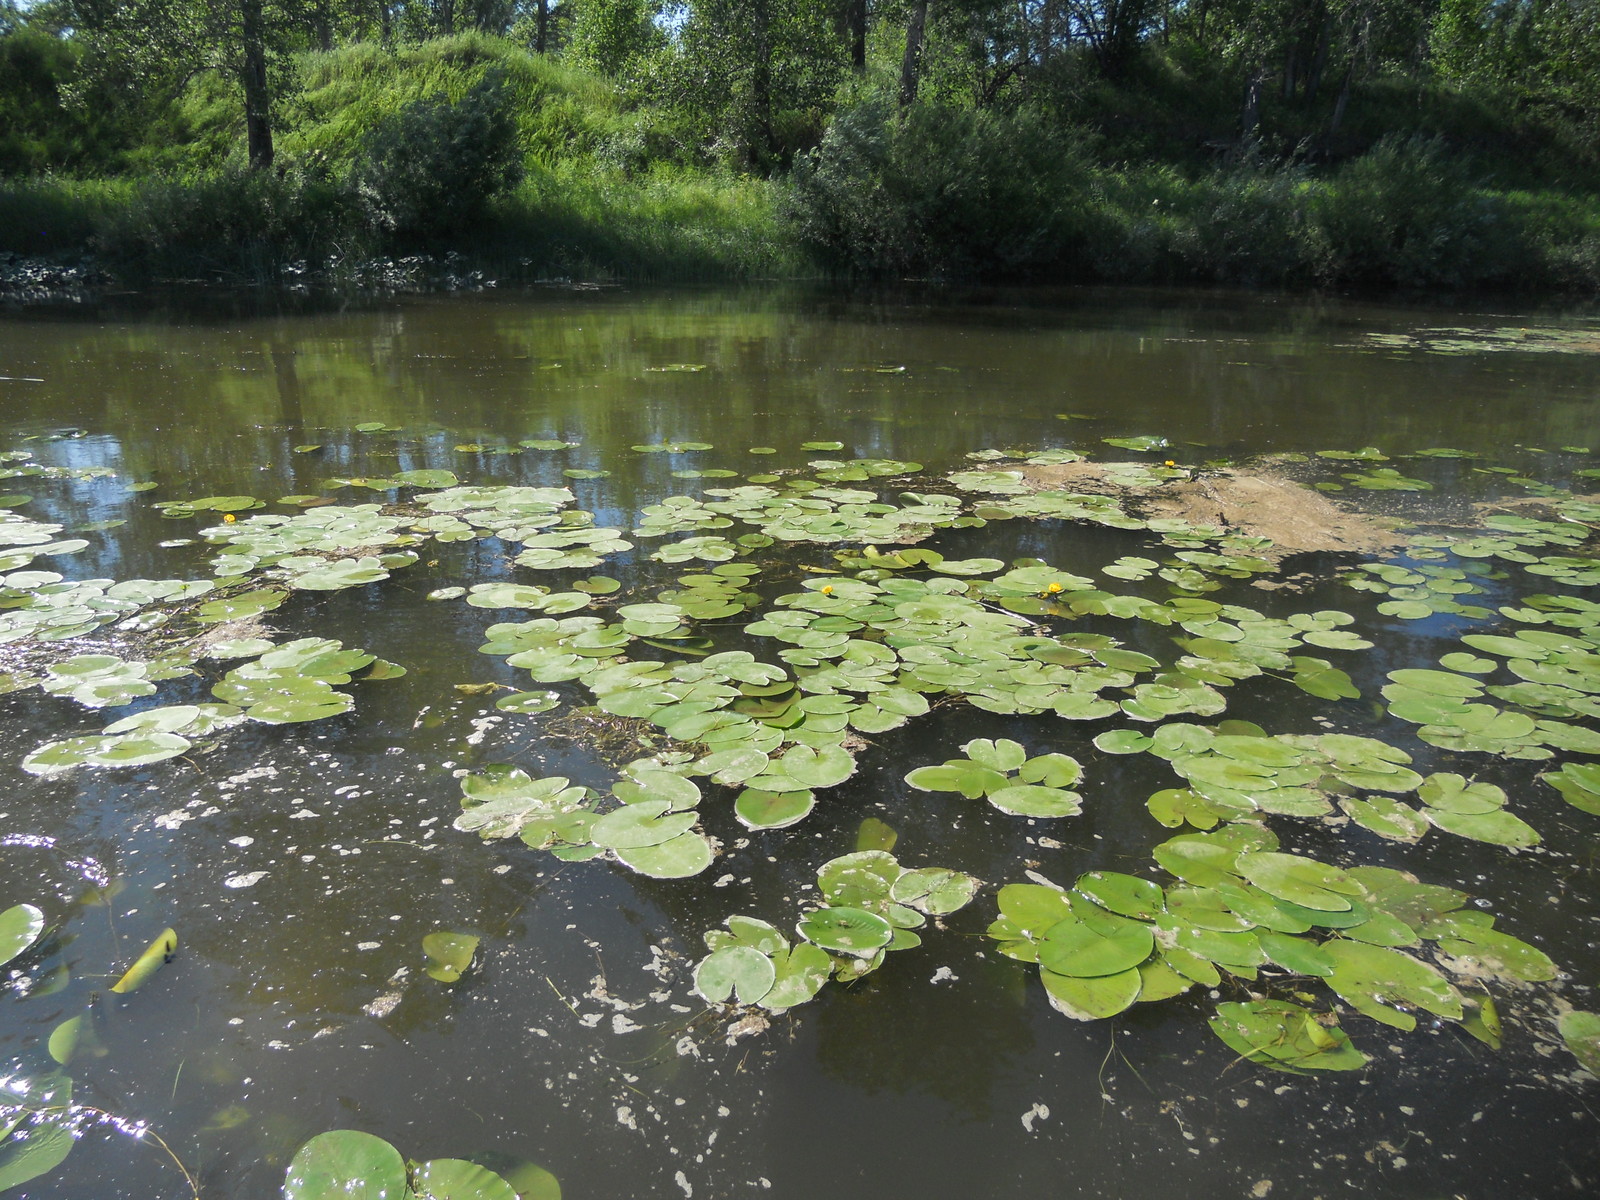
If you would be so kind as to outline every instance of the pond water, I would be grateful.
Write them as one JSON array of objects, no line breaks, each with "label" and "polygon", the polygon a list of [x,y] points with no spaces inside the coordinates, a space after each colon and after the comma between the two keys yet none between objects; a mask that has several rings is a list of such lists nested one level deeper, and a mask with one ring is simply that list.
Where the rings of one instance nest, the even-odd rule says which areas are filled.
[{"label": "pond water", "polygon": [[[326,1130],[361,1130],[415,1159],[480,1159],[531,1195],[572,1197],[1579,1197],[1600,1190],[1599,1088],[1563,1038],[1562,1012],[1599,1009],[1600,573],[1592,538],[1600,511],[1570,497],[1600,490],[1600,322],[1582,316],[1405,308],[1199,293],[849,295],[751,290],[494,293],[352,305],[138,297],[79,312],[19,311],[0,318],[0,563],[0,909],[32,903],[50,929],[3,970],[0,1067],[24,1121],[0,1147],[0,1176],[70,1132],[71,1154],[6,1197],[276,1197],[298,1148]],[[1368,554],[1288,554],[1225,531],[1150,520],[1143,498],[1216,478],[1228,463],[1317,486],[1339,507],[1409,522]],[[763,920],[843,976],[863,972],[894,925],[920,929],[859,980],[792,975],[794,1007],[712,1005],[695,990],[706,934],[737,913]],[[887,844],[900,866],[968,873],[917,878],[946,891],[816,879],[830,859]],[[422,939],[445,930],[481,939],[458,981],[429,977]],[[1071,451],[1121,468],[1092,493],[1038,487]],[[189,710],[118,743],[71,743],[134,714],[221,701],[250,710]],[[1126,873],[1166,889],[1085,899],[1050,898],[1088,872]],[[716,959],[753,1001],[773,982],[768,943]],[[1402,903],[1359,869],[1384,866],[1464,896]],[[564,826],[534,793],[551,776],[594,792]],[[110,986],[169,927],[177,953],[134,989]],[[282,537],[354,505],[383,507],[315,545]],[[334,662],[267,646],[330,638],[369,654]],[[1253,1005],[1250,1029],[1226,1042],[1210,1027],[1225,1006]],[[93,585],[51,609],[67,585],[91,581],[209,581],[213,588]],[[480,839],[463,788],[511,813]],[[1184,858],[1168,838],[1243,836]],[[1054,903],[1048,937],[1017,914]],[[1201,725],[1155,747],[1131,733]],[[624,661],[678,664],[628,681]],[[1389,978],[1394,957],[1426,975]]]}]

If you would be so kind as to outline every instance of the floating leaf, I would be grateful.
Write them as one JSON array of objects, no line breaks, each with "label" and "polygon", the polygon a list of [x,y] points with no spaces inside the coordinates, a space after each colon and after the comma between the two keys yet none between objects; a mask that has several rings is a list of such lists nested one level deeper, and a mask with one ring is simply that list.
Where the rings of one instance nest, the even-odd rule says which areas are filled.
[{"label": "floating leaf", "polygon": [[295,1155],[288,1169],[283,1190],[284,1200],[405,1200],[408,1190],[405,1164],[398,1151],[383,1139],[354,1130],[335,1130],[318,1135],[303,1145]]},{"label": "floating leaf", "polygon": [[1123,1011],[1136,1002],[1143,987],[1143,977],[1138,969],[1129,969],[1115,974],[1092,977],[1069,976],[1041,968],[1040,975],[1052,1007],[1073,1019],[1084,1021],[1107,1018]]},{"label": "floating leaf", "polygon": [[694,973],[695,990],[711,1004],[725,1003],[732,997],[738,1005],[758,1004],[770,991],[776,979],[776,972],[772,958],[757,949],[741,944],[718,949],[699,963]]},{"label": "floating leaf", "polygon": [[596,819],[591,831],[591,838],[596,845],[617,850],[659,846],[683,834],[695,824],[698,814],[693,811],[675,812],[667,800],[647,800],[631,804]]},{"label": "floating leaf", "polygon": [[0,1192],[17,1187],[54,1170],[63,1162],[76,1142],[72,1127],[66,1121],[46,1120],[23,1128],[13,1128],[9,1136],[0,1141]]},{"label": "floating leaf", "polygon": [[14,906],[0,913],[0,967],[21,955],[38,940],[45,927],[45,919],[42,910],[31,904],[23,903]]},{"label": "floating leaf", "polygon": [[752,788],[743,790],[735,800],[735,814],[740,823],[751,829],[771,829],[784,828],[802,821],[815,807],[815,795],[809,790],[790,792],[770,792]]},{"label": "floating leaf", "polygon": [[615,850],[616,857],[625,865],[638,873],[655,878],[681,878],[698,874],[711,864],[713,855],[712,848],[705,838],[696,833],[686,832],[659,844],[644,846],[619,848]]},{"label": "floating leaf", "polygon": [[827,951],[859,958],[869,957],[892,940],[894,932],[888,921],[875,914],[853,907],[827,907],[810,912],[798,924],[797,931],[802,938]]},{"label": "floating leaf", "polygon": [[434,1159],[416,1166],[412,1175],[412,1185],[416,1200],[519,1200],[520,1192],[498,1174],[473,1162],[457,1159]]},{"label": "floating leaf", "polygon": [[1342,911],[1351,909],[1351,897],[1362,896],[1366,890],[1360,883],[1338,869],[1305,857],[1275,852],[1241,853],[1237,859],[1237,868],[1244,877],[1270,895],[1304,907],[1325,911]]},{"label": "floating leaf", "polygon": [[1293,1073],[1306,1070],[1354,1070],[1366,1065],[1368,1057],[1356,1050],[1331,1016],[1325,1017],[1287,1002],[1262,1000],[1220,1004],[1209,1026],[1230,1048],[1257,1065]]},{"label": "floating leaf", "polygon": [[1040,943],[1039,960],[1041,966],[1059,974],[1083,977],[1113,975],[1127,970],[1148,958],[1154,949],[1154,931],[1148,924],[1114,916],[1109,913],[1091,923],[1073,919],[1064,920],[1049,929]]}]

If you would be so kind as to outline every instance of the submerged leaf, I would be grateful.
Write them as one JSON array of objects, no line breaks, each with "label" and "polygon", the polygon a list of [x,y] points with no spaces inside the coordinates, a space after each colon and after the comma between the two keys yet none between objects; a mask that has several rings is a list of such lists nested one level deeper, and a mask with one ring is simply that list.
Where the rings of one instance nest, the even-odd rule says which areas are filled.
[{"label": "submerged leaf", "polygon": [[442,982],[455,983],[470,967],[480,941],[479,936],[445,931],[437,931],[423,936],[422,947],[427,962],[426,971],[429,976]]}]

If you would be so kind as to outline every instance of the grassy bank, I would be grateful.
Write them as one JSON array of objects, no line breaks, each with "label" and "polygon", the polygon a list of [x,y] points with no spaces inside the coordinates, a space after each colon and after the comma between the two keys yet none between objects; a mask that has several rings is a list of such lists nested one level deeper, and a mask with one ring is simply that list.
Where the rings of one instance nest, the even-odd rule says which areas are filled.
[{"label": "grassy bank", "polygon": [[[0,249],[42,255],[90,252],[123,279],[196,278],[270,282],[291,262],[337,273],[382,256],[460,251],[507,278],[566,277],[680,281],[824,275],[1081,282],[1212,283],[1375,290],[1480,290],[1600,295],[1600,196],[1585,177],[1556,178],[1546,145],[1518,179],[1506,145],[1515,127],[1479,119],[1472,104],[1426,96],[1417,103],[1445,133],[1391,133],[1342,158],[1250,143],[1203,154],[1162,153],[1194,132],[1177,133],[1183,88],[1141,84],[1142,110],[1125,112],[1127,93],[1099,92],[1079,102],[1076,121],[1028,108],[980,107],[928,97],[903,110],[883,79],[856,86],[834,111],[819,144],[771,179],[741,174],[713,144],[693,145],[669,115],[621,85],[494,37],[467,35],[384,48],[366,42],[300,55],[279,128],[277,168],[250,172],[242,161],[236,103],[220,79],[203,80],[176,104],[163,143],[129,159],[139,167],[113,177],[28,176],[0,180]],[[1352,105],[1352,127],[1373,123],[1369,95]]]}]

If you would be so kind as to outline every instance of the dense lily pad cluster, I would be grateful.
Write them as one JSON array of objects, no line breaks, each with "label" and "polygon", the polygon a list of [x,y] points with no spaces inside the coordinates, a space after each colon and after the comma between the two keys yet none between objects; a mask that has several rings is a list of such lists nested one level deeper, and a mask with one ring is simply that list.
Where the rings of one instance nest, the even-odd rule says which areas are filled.
[{"label": "dense lily pad cluster", "polygon": [[[1199,985],[1215,989],[1226,975],[1249,981],[1321,979],[1338,997],[1365,1016],[1402,1030],[1416,1028],[1415,1008],[1455,1022],[1495,1010],[1485,995],[1465,992],[1448,978],[1451,971],[1476,980],[1544,981],[1554,978],[1555,966],[1541,951],[1493,928],[1495,918],[1466,906],[1466,893],[1420,883],[1411,875],[1381,867],[1340,868],[1279,850],[1277,837],[1261,826],[1235,824],[1213,832],[1178,835],[1155,848],[1155,860],[1181,882],[1166,887],[1134,875],[1100,871],[1083,874],[1070,890],[1043,883],[1008,884],[999,892],[1000,917],[988,929],[1002,954],[1037,965],[1053,1006],[1080,1021],[1109,1017],[1137,1003],[1163,1000]],[[1243,1013],[1218,1011],[1223,1027],[1252,1045],[1247,1055],[1267,1065],[1346,1070],[1363,1062],[1343,1036],[1313,1037],[1287,1058],[1272,1053],[1238,1022]],[[1338,1023],[1331,1013],[1319,1013],[1313,1019],[1325,1032]],[[1421,956],[1431,941],[1438,965]],[[1481,1032],[1481,1017],[1468,1030]]]},{"label": "dense lily pad cluster", "polygon": [[[223,645],[224,653],[252,660],[226,673],[211,691],[222,703],[151,707],[107,725],[101,734],[69,738],[41,745],[22,760],[22,769],[34,775],[51,775],[76,767],[131,767],[149,765],[190,751],[194,740],[247,721],[276,724],[300,723],[337,715],[353,708],[355,698],[335,686],[350,683],[354,672],[364,672],[367,679],[399,678],[405,669],[360,650],[347,649],[335,639],[303,638],[279,646],[264,640]],[[102,705],[130,703],[137,695],[154,693],[148,670],[134,679],[149,690],[134,690],[119,672],[130,664],[100,665],[104,656],[79,656],[67,662],[78,669],[62,679],[88,678],[78,685]],[[188,667],[168,666],[162,678],[193,673]],[[87,669],[100,666],[99,676]]]},{"label": "dense lily pad cluster", "polygon": [[711,930],[703,936],[710,953],[694,968],[695,991],[712,1004],[732,1003],[780,1012],[813,999],[830,978],[851,982],[880,967],[887,952],[917,947],[922,939],[914,932],[930,918],[957,912],[973,899],[980,882],[967,874],[944,868],[905,868],[886,850],[863,850],[830,860],[817,871],[817,886],[825,903],[806,912],[795,927],[799,941],[793,943],[771,924],[750,916],[729,916],[725,930]]},{"label": "dense lily pad cluster", "polygon": [[[1495,1041],[1495,1002],[1463,980],[1549,981],[1554,965],[1448,890],[1378,866],[1339,867],[1282,850],[1267,822],[1290,818],[1354,824],[1391,841],[1414,843],[1432,830],[1521,850],[1541,841],[1501,789],[1452,756],[1427,775],[1396,742],[1410,736],[1444,754],[1541,760],[1599,754],[1600,603],[1543,592],[1495,609],[1487,598],[1523,574],[1573,589],[1600,585],[1600,560],[1586,554],[1600,509],[1515,474],[1505,479],[1548,502],[1548,514],[1497,513],[1471,531],[1415,532],[1394,558],[1349,568],[1345,582],[1396,621],[1508,622],[1507,632],[1469,632],[1436,665],[1391,670],[1381,688],[1380,735],[1278,734],[1224,716],[1234,686],[1292,686],[1335,707],[1362,697],[1349,672],[1324,655],[1370,649],[1351,612],[1264,610],[1207,596],[1277,569],[1267,539],[1185,520],[1141,515],[1139,498],[1204,470],[1167,461],[1101,464],[1115,495],[1038,487],[1026,469],[1080,461],[1079,450],[982,451],[931,484],[921,464],[886,458],[830,458],[647,504],[625,528],[598,524],[566,488],[467,485],[442,468],[333,479],[327,486],[402,493],[382,504],[331,504],[321,496],[284,497],[299,513],[269,513],[249,495],[167,502],[163,515],[215,520],[199,534],[216,548],[213,581],[66,581],[33,561],[87,545],[0,508],[0,642],[69,639],[102,629],[194,628],[272,612],[300,593],[366,587],[417,561],[424,542],[495,541],[520,569],[572,573],[550,587],[511,578],[437,589],[429,598],[527,618],[489,624],[481,650],[528,674],[532,686],[497,699],[500,710],[530,717],[569,705],[632,724],[640,751],[605,791],[503,765],[463,776],[458,831],[511,839],[570,861],[604,859],[653,878],[701,874],[720,850],[700,819],[704,805],[721,802],[749,830],[780,830],[806,818],[823,792],[852,779],[872,740],[947,704],[1073,723],[1020,739],[970,739],[955,757],[907,773],[911,790],[983,799],[1000,814],[1032,821],[1076,816],[1095,775],[1052,744],[1091,722],[1100,754],[1148,754],[1167,763],[1178,783],[1148,798],[1149,812],[1176,835],[1154,853],[1176,884],[1090,871],[1070,891],[1040,882],[1004,886],[991,934],[1008,956],[1038,963],[1051,1002],[1077,1018],[1102,1017],[1229,977],[1294,990],[1317,978],[1358,1013],[1407,1029],[1420,1009]],[[823,904],[801,916],[796,941],[754,916],[731,917],[695,973],[703,998],[780,1011],[814,997],[827,979],[856,979],[917,938],[911,930],[972,900],[978,882],[954,870],[905,870],[886,851],[858,850],[818,872]],[[41,746],[23,764],[32,773],[152,762],[186,752],[196,737],[243,722],[305,722],[349,711],[351,678],[395,676],[400,668],[310,637],[280,646],[243,639],[210,653],[243,660],[213,687],[219,703],[149,708],[94,735]],[[1356,1068],[1364,1062],[1330,1011],[1304,1008],[1305,994],[1220,1002],[1211,1028],[1250,1062],[1287,1070]],[[1037,558],[953,557],[917,543],[1008,520],[1078,521],[1138,536],[1129,553],[1072,572]],[[96,708],[131,703],[198,665],[197,653],[75,655],[11,680]],[[1317,452],[1318,486],[1418,493],[1431,489],[1371,447]],[[589,572],[643,544],[638,556],[690,571],[651,594]],[[1600,812],[1600,765],[1566,760],[1542,776],[1579,810]],[[513,447],[460,446],[462,453],[559,452],[576,444],[544,437]],[[634,446],[641,455],[700,455],[710,443],[675,441]],[[1159,435],[1102,440],[1150,456],[1172,449]],[[778,543],[829,556],[796,572],[793,554],[757,557]],[[732,470],[679,467],[674,478],[720,481]],[[819,439],[802,448],[832,454],[844,445]],[[1419,452],[1416,459],[1464,457],[1448,448]]]}]

